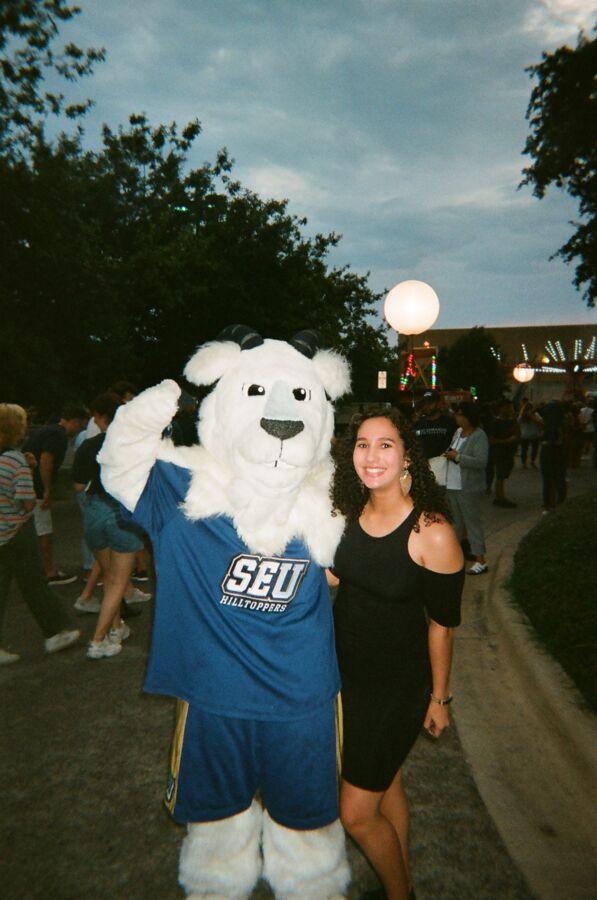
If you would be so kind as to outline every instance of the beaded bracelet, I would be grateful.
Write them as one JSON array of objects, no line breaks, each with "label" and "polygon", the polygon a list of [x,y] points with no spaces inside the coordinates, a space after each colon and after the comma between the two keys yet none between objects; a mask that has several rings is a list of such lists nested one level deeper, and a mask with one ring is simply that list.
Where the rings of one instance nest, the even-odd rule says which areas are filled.
[{"label": "beaded bracelet", "polygon": [[441,706],[446,706],[450,704],[453,700],[453,696],[449,695],[444,699],[436,698],[432,692],[431,694],[431,699],[435,702]]}]

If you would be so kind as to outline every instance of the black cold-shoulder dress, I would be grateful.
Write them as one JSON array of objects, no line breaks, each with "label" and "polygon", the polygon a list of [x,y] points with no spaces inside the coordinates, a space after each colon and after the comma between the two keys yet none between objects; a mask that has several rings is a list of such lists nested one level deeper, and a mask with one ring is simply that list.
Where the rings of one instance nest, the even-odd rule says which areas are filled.
[{"label": "black cold-shoulder dress", "polygon": [[350,784],[371,791],[386,791],[421,731],[429,701],[431,686],[431,671],[428,649],[428,616],[442,626],[453,627],[460,623],[460,601],[465,571],[449,574],[435,573],[416,564],[408,554],[408,539],[415,521],[414,510],[392,533],[378,538],[368,535],[357,521],[349,525],[337,550],[333,571],[341,581],[334,607],[337,652],[342,682],[342,699],[344,734],[342,775]]}]

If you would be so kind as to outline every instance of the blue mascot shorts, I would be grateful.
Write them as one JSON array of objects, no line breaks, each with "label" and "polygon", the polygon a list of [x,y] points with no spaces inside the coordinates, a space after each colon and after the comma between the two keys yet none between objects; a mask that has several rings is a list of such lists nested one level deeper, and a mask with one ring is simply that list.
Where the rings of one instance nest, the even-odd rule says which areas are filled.
[{"label": "blue mascot shorts", "polygon": [[171,768],[165,802],[174,819],[181,823],[197,823],[215,821],[240,813],[249,807],[258,789],[271,818],[283,826],[298,830],[316,829],[331,823],[339,817],[336,754],[336,725],[334,700],[309,717],[291,721],[262,721],[226,717],[208,713],[179,701],[172,751]]}]

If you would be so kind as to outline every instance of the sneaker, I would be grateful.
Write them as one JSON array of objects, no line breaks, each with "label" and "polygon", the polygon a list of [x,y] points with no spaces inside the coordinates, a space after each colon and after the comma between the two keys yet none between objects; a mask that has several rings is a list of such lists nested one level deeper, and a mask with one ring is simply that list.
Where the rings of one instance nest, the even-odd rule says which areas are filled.
[{"label": "sneaker", "polygon": [[467,570],[467,574],[472,575],[478,575],[483,574],[488,571],[488,565],[484,563],[477,562]]},{"label": "sneaker", "polygon": [[149,576],[147,570],[139,570],[135,569],[131,576],[133,580],[141,582],[145,582],[149,580]]},{"label": "sneaker", "polygon": [[101,605],[100,601],[93,597],[88,600],[84,600],[80,595],[74,603],[74,608],[81,613],[97,613],[100,611]]},{"label": "sneaker", "polygon": [[122,619],[128,619],[134,617],[140,616],[142,611],[138,608],[130,605],[123,599],[121,603],[121,609],[120,614]]},{"label": "sneaker", "polygon": [[55,653],[68,647],[75,643],[80,638],[80,631],[78,630],[65,630],[57,634],[46,639],[44,643],[46,653]]},{"label": "sneaker", "polygon": [[77,575],[75,574],[70,575],[66,573],[61,571],[57,571],[56,574],[47,578],[47,582],[49,586],[56,585],[61,585],[68,584],[72,583],[77,580]]},{"label": "sneaker", "polygon": [[6,665],[11,664],[16,662],[20,659],[19,655],[0,648],[0,665]]},{"label": "sneaker", "polygon": [[108,637],[111,642],[120,644],[130,636],[131,630],[129,626],[124,622],[117,628],[111,628]]},{"label": "sneaker", "polygon": [[90,659],[100,659],[114,656],[121,652],[122,645],[111,641],[107,635],[102,641],[90,641],[87,650],[87,657]]},{"label": "sneaker", "polygon": [[150,600],[152,596],[151,593],[145,593],[137,588],[133,588],[130,592],[125,595],[125,599],[128,604],[132,604],[146,602]]}]

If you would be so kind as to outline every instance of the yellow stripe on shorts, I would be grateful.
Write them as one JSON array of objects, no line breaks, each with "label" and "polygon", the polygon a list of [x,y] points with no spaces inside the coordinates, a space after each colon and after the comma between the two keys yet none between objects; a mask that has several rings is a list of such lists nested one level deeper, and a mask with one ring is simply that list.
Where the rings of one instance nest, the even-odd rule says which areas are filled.
[{"label": "yellow stripe on shorts", "polygon": [[170,762],[170,767],[164,803],[172,815],[176,804],[178,785],[178,777],[186,724],[188,711],[188,703],[181,700],[177,700],[176,719],[171,747]]},{"label": "yellow stripe on shorts", "polygon": [[337,772],[338,778],[340,778],[342,769],[343,737],[343,720],[342,697],[341,693],[339,692],[336,699],[336,754]]}]

